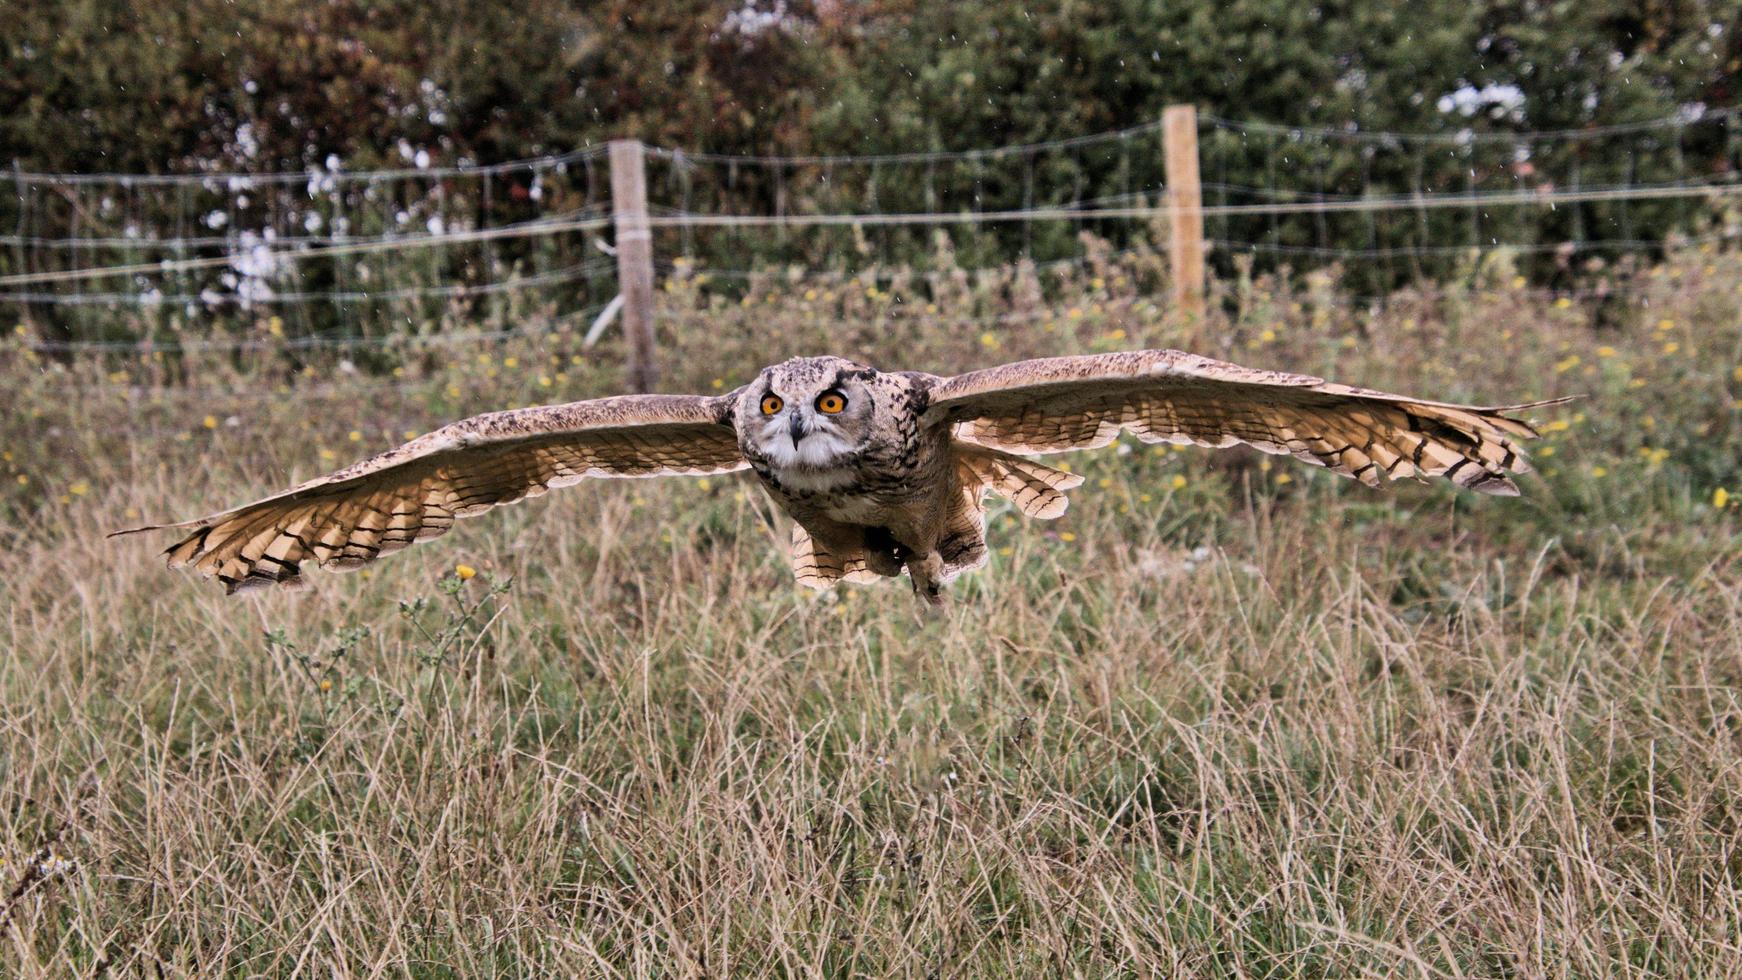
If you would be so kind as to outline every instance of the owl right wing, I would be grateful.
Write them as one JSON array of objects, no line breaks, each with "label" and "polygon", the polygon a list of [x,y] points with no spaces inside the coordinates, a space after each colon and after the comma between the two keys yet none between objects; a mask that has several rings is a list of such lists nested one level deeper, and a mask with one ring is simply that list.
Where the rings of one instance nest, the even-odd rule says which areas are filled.
[{"label": "owl right wing", "polygon": [[1315,377],[1259,370],[1174,350],[1148,350],[1017,362],[948,378],[929,378],[925,423],[952,426],[958,440],[1015,453],[1048,453],[1105,446],[1126,430],[1147,442],[1186,443],[1215,448],[1244,443],[1268,453],[1286,454],[1377,487],[1383,479],[1442,477],[1470,490],[1513,496],[1519,492],[1509,475],[1530,470],[1517,442],[1538,435],[1529,424],[1504,414],[1557,403],[1566,399],[1499,407],[1474,407],[1428,401],[1324,381]]},{"label": "owl right wing", "polygon": [[298,585],[301,562],[311,559],[326,568],[351,569],[406,546],[444,534],[456,520],[595,476],[639,477],[730,472],[748,466],[739,449],[731,417],[732,396],[632,395],[478,415],[447,426],[331,474],[255,502],[195,520],[115,532],[110,536],[169,528],[193,529],[164,553],[171,568],[190,566],[206,577],[217,576],[229,593],[276,584]]}]

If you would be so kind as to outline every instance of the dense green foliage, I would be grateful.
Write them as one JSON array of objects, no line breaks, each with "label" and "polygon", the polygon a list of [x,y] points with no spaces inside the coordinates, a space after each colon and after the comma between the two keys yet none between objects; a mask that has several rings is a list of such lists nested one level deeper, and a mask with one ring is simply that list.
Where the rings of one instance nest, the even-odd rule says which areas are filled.
[{"label": "dense green foliage", "polygon": [[[1742,4],[1729,0],[1681,3],[1561,2],[1292,3],[1287,0],[942,4],[903,0],[791,3],[759,30],[730,3],[707,0],[426,4],[402,0],[129,2],[24,0],[12,6],[0,84],[0,156],[28,170],[162,172],[200,169],[217,159],[237,169],[300,169],[336,153],[356,168],[384,162],[400,138],[459,159],[496,160],[570,148],[623,134],[699,151],[867,153],[972,148],[1073,135],[1153,119],[1166,103],[1188,101],[1221,116],[1380,130],[1559,129],[1660,117],[1687,103],[1732,104],[1742,47]],[[1437,98],[1463,86],[1516,85],[1524,99],[1520,110],[1494,118],[1436,111]],[[233,133],[252,125],[259,150],[244,153]]]}]

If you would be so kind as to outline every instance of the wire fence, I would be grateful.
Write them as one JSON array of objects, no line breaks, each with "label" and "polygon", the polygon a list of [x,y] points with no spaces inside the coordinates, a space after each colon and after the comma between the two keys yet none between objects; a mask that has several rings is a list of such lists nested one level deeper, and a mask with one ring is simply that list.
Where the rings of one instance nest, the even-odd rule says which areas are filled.
[{"label": "wire fence", "polygon": [[336,166],[307,168],[303,170],[272,172],[217,171],[181,174],[95,173],[42,173],[13,170],[14,181],[24,185],[65,186],[108,186],[113,188],[154,187],[200,187],[211,189],[245,190],[272,184],[292,185],[305,182],[325,187],[355,183],[371,184],[402,179],[498,178],[521,174],[535,176],[551,171],[598,160],[604,156],[604,147],[594,146],[563,153],[483,165],[425,166],[348,171]]},{"label": "wire fence", "polygon": [[358,172],[319,168],[301,172],[152,175],[11,173],[0,201],[0,307],[31,328],[43,352],[63,353],[131,347],[140,340],[208,332],[222,346],[225,334],[248,332],[254,319],[275,318],[283,342],[293,341],[308,350],[345,346],[358,337],[439,331],[502,331],[528,315],[557,316],[601,305],[615,293],[614,277],[592,240],[610,224],[608,182],[599,147],[485,166],[429,166]]},{"label": "wire fence", "polygon": [[[39,353],[354,350],[400,335],[470,343],[515,336],[520,320],[569,321],[598,316],[619,290],[606,250],[612,198],[603,147],[498,164],[413,167],[386,170],[156,175],[13,173],[0,210],[0,305],[28,324]],[[1739,236],[1733,203],[1742,191],[1742,113],[1729,107],[1609,125],[1520,132],[1475,127],[1423,134],[1293,126],[1201,115],[1198,147],[1212,260],[1356,263],[1369,293],[1433,275],[1475,252],[1509,251],[1551,270],[1571,255],[1605,258],[1657,253],[1672,243],[1723,245]],[[1069,268],[1082,264],[1084,233],[1108,239],[1114,249],[1156,247],[1171,216],[1157,122],[1076,137],[988,148],[867,155],[733,155],[648,147],[649,228],[666,269],[676,257],[725,288],[789,268],[824,278],[894,278],[947,247],[956,269]],[[235,336],[263,317],[280,324],[272,336]]]}]

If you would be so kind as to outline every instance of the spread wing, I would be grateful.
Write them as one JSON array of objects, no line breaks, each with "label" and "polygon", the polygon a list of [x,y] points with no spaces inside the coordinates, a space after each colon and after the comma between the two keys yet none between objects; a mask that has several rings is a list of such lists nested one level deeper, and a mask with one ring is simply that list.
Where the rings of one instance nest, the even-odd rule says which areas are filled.
[{"label": "spread wing", "polygon": [[1186,443],[1215,448],[1245,443],[1268,453],[1286,454],[1377,487],[1383,479],[1442,476],[1465,488],[1492,494],[1515,495],[1519,492],[1508,474],[1530,469],[1516,442],[1538,435],[1530,425],[1505,414],[1565,400],[1486,408],[1432,402],[1328,382],[1316,377],[1252,369],[1179,351],[1148,350],[1023,361],[932,382],[925,422],[955,425],[959,440],[1016,453],[1046,453],[1105,446],[1126,430],[1144,441]]},{"label": "spread wing", "polygon": [[170,567],[191,566],[207,577],[216,575],[229,593],[276,584],[298,585],[301,562],[312,559],[325,568],[350,569],[407,546],[446,533],[453,521],[593,476],[649,476],[717,473],[745,468],[730,417],[731,396],[634,395],[486,414],[454,423],[341,470],[264,499],[192,521],[114,532],[122,535],[165,528],[193,529],[165,552]]}]

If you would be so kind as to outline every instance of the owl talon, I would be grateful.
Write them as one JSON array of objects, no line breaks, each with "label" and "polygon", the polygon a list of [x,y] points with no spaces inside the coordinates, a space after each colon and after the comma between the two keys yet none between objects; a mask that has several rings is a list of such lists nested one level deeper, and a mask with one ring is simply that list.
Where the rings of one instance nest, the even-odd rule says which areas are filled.
[{"label": "owl talon", "polygon": [[923,600],[930,606],[937,607],[943,604],[942,592],[943,592],[941,584],[934,582],[921,583],[915,581],[913,590],[916,597]]},{"label": "owl talon", "polygon": [[889,529],[884,527],[864,528],[863,535],[867,566],[879,575],[893,577],[900,574],[910,556],[910,551],[896,541]]},{"label": "owl talon", "polygon": [[937,606],[942,604],[942,578],[944,567],[943,559],[936,551],[932,551],[922,559],[909,559],[907,566],[908,573],[914,589],[915,595],[925,600],[929,605]]}]

